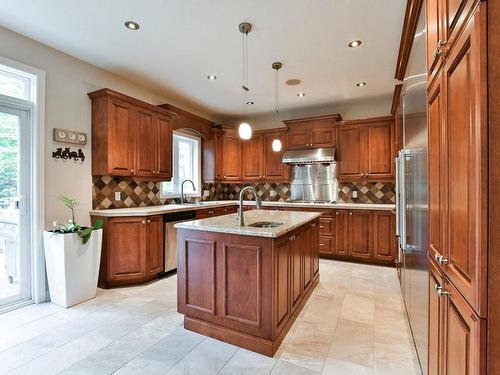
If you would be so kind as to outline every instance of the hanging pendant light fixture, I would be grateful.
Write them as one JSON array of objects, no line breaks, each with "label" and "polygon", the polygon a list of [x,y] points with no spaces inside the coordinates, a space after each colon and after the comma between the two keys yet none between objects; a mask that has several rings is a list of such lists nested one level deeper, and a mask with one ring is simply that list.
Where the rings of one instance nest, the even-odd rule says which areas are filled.
[{"label": "hanging pendant light fixture", "polygon": [[[249,93],[248,82],[248,34],[252,29],[252,24],[245,22],[239,24],[239,30],[242,34],[242,50],[243,54],[242,75],[242,84],[241,88],[243,93],[242,104],[243,113],[244,113],[246,118],[247,113],[248,91]],[[246,122],[242,122],[239,126],[238,130],[240,138],[246,140],[250,139],[252,135],[252,129],[250,125]]]},{"label": "hanging pendant light fixture", "polygon": [[[272,67],[275,71],[275,112],[278,117],[279,114],[279,71],[282,67],[282,63],[280,62],[273,62]],[[282,148],[282,143],[280,139],[277,138],[272,141],[272,147],[273,151],[278,152],[280,152]]]}]

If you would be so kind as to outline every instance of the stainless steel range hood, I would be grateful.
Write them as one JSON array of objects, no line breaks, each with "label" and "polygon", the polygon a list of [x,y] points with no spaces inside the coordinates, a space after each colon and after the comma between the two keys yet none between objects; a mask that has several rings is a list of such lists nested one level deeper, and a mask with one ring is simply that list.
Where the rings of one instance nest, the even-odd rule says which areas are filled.
[{"label": "stainless steel range hood", "polygon": [[330,163],[335,163],[335,148],[320,148],[316,149],[292,150],[286,151],[283,157],[282,162],[286,164],[307,164]]}]

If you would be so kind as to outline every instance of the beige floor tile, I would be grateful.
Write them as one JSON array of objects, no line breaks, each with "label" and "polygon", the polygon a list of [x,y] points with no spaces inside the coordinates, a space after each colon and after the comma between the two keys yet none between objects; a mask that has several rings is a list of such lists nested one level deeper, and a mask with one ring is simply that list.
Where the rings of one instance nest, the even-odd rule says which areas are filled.
[{"label": "beige floor tile", "polygon": [[344,319],[340,319],[338,323],[328,355],[328,357],[338,359],[368,367],[373,367],[374,343],[374,325]]},{"label": "beige floor tile", "polygon": [[319,373],[310,369],[294,364],[284,360],[278,360],[275,366],[271,372],[272,375],[315,375]]},{"label": "beige floor tile", "polygon": [[222,375],[262,375],[269,374],[277,362],[277,359],[272,358],[256,353],[243,349],[239,349],[235,355],[230,360],[219,373]]},{"label": "beige floor tile", "polygon": [[327,358],[322,374],[327,375],[373,375],[373,367],[363,366],[355,363],[337,359],[331,358]]},{"label": "beige floor tile", "polygon": [[225,365],[237,351],[238,347],[211,338],[207,338],[198,346],[173,367],[167,374],[172,375],[176,374],[183,375],[206,375],[217,374]]}]

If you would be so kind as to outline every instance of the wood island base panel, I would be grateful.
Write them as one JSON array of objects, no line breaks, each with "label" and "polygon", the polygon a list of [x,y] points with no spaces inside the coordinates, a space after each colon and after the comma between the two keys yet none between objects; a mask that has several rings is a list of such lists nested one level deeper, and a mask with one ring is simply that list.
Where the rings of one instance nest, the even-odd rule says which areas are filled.
[{"label": "wood island base panel", "polygon": [[185,315],[184,328],[268,356],[273,356],[319,281],[319,218],[315,219],[277,238],[272,238],[184,229],[178,229],[178,312]]}]

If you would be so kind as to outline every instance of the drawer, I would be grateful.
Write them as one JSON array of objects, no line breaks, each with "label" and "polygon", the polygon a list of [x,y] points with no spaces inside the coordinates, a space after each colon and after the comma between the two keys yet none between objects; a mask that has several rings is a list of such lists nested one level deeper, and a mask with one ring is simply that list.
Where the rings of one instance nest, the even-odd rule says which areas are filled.
[{"label": "drawer", "polygon": [[319,222],[319,229],[320,235],[327,236],[334,236],[335,232],[335,219],[331,217],[320,217]]},{"label": "drawer", "polygon": [[332,254],[333,252],[333,248],[334,238],[320,236],[319,243],[319,252],[321,253],[328,254]]}]

